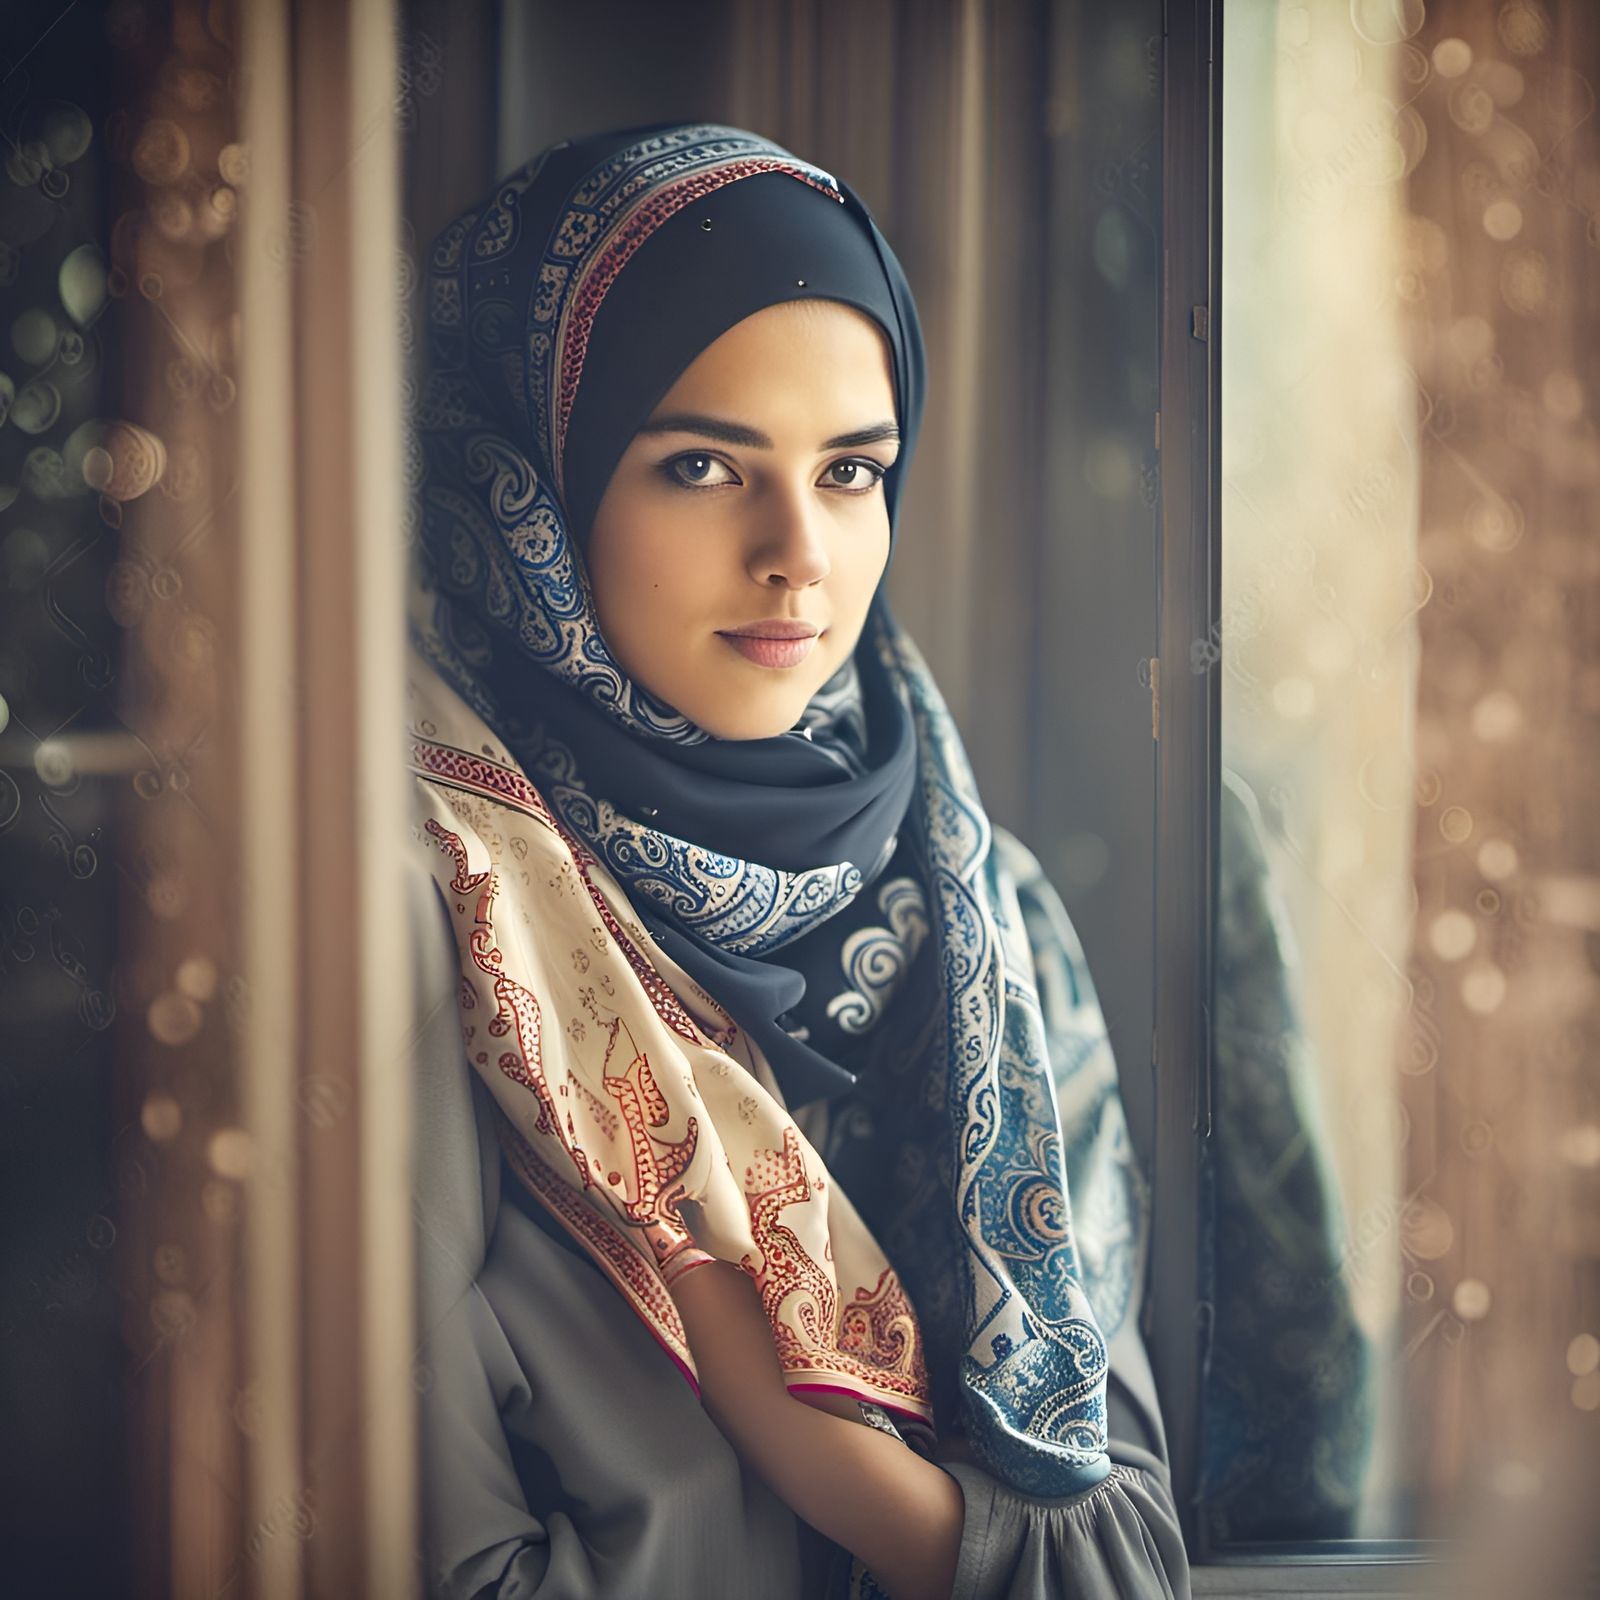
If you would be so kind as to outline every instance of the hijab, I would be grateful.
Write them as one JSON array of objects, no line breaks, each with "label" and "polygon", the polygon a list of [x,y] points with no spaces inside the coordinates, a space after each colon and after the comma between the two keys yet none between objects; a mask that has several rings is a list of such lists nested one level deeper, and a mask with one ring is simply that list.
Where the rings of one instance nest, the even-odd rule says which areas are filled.
[{"label": "hijab", "polygon": [[[915,779],[912,722],[879,657],[866,651],[845,665],[790,732],[760,740],[718,741],[629,680],[610,654],[589,607],[579,549],[616,462],[663,394],[708,343],[759,308],[799,298],[833,298],[871,315],[889,340],[902,446],[885,480],[893,549],[902,477],[914,448],[924,402],[924,350],[905,274],[863,205],[831,176],[738,130],[665,126],[558,145],[505,181],[487,206],[445,229],[432,254],[429,306],[431,373],[422,427],[433,475],[423,531],[430,550],[446,539],[454,591],[439,608],[443,670],[519,749],[542,748],[541,773],[562,812],[652,913],[646,922],[674,958],[725,1002],[766,1053],[792,1105],[850,1086],[850,1034],[805,1000],[807,968],[832,955],[812,942],[786,959],[780,953],[802,940],[850,906],[890,862]],[[536,454],[479,443],[471,460],[454,454],[468,416],[496,423],[506,439],[537,442]],[[535,571],[516,528],[528,521],[568,530]],[[474,499],[505,538],[460,539],[459,524]],[[483,561],[481,594],[463,595],[465,563]],[[869,631],[885,631],[887,607],[880,584]],[[553,679],[530,689],[529,657]],[[557,752],[581,752],[582,783]]]},{"label": "hijab", "polygon": [[[783,734],[741,742],[715,738],[624,673],[599,631],[583,565],[583,540],[618,458],[678,376],[714,338],[760,308],[798,298],[836,299],[872,317],[890,345],[901,450],[884,481],[894,548],[902,486],[924,409],[925,357],[914,302],[902,269],[864,204],[842,180],[753,133],[714,124],[656,124],[551,146],[441,233],[426,267],[430,372],[415,411],[413,644],[493,739],[497,771],[482,793],[522,785],[589,885],[615,883],[639,918],[633,958],[652,959],[714,1044],[743,1035],[780,1090],[783,1150],[798,1136],[784,1108],[823,1102],[833,1115],[829,1162],[815,1153],[814,1183],[853,1169],[838,1210],[887,1240],[913,1301],[895,1326],[925,1325],[935,1405],[956,1414],[984,1462],[1028,1493],[1073,1494],[1106,1476],[1106,1338],[1091,1308],[1072,1218],[1051,1054],[1014,874],[995,842],[954,725],[927,668],[877,590],[855,652]],[[464,854],[445,896],[456,901],[464,950],[483,934],[471,924]],[[1120,1256],[1105,1297],[1123,1305],[1131,1261]],[[430,756],[433,778],[460,777],[461,756]]]}]

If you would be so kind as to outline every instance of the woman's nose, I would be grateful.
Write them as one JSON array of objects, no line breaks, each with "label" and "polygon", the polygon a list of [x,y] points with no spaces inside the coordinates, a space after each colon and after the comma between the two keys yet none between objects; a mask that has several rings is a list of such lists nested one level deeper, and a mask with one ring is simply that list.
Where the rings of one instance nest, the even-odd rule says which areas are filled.
[{"label": "woman's nose", "polygon": [[827,510],[817,504],[814,490],[780,487],[753,504],[754,522],[748,566],[754,580],[764,585],[794,588],[808,587],[822,580],[832,571],[827,542],[829,526]]}]

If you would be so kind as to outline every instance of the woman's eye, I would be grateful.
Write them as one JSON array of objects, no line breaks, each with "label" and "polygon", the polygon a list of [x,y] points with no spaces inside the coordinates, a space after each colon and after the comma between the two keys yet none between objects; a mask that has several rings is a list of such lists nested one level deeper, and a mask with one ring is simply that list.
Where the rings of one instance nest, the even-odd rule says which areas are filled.
[{"label": "woman's eye", "polygon": [[[718,458],[703,452],[690,452],[668,459],[663,468],[670,480],[687,487],[720,486],[724,483],[738,481]],[[714,474],[718,468],[730,475],[724,479],[718,479]]]},{"label": "woman's eye", "polygon": [[864,458],[855,458],[836,462],[827,469],[827,475],[831,480],[830,486],[857,493],[866,493],[882,481],[888,469],[878,462]]},{"label": "woman's eye", "polygon": [[[686,452],[668,459],[660,469],[671,483],[680,487],[694,488],[727,486],[741,482],[728,466],[718,458],[706,452]],[[822,486],[857,494],[869,492],[881,482],[888,469],[870,458],[852,458],[833,463],[825,472]]]}]

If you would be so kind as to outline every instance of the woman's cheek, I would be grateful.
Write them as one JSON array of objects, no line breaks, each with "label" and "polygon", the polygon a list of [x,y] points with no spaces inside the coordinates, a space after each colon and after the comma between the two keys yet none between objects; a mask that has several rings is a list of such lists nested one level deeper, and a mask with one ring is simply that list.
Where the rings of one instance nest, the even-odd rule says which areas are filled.
[{"label": "woman's cheek", "polygon": [[858,547],[859,553],[852,565],[852,586],[859,609],[864,613],[871,596],[883,574],[887,563],[889,546],[888,532],[886,526],[877,537]]}]

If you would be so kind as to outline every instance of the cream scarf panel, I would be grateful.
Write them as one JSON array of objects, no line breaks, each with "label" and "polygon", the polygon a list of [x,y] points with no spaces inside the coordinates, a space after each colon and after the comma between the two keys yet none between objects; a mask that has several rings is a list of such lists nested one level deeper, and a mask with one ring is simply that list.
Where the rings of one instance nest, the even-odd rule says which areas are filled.
[{"label": "cream scarf panel", "polygon": [[788,1110],[765,1057],[722,1008],[657,947],[616,880],[552,812],[526,774],[480,717],[413,650],[408,671],[408,754],[413,775],[411,827],[448,908],[461,960],[458,1002],[466,1055],[493,1095],[502,1144],[512,1168],[609,1277],[697,1388],[694,1362],[668,1287],[677,1275],[715,1258],[742,1266],[758,1287],[788,1385],[841,1389],[929,1423],[931,1419],[922,1337],[911,1302],[879,1246]]}]

